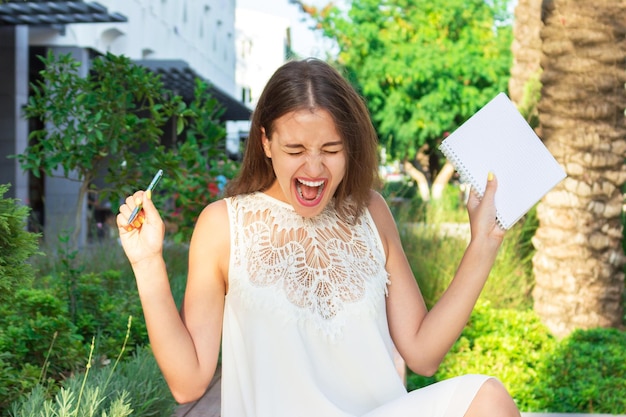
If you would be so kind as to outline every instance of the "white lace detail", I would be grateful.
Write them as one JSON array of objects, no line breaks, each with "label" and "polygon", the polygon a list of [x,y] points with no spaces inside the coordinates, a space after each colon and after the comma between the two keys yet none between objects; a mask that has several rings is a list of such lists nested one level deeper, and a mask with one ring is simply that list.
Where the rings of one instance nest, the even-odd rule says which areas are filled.
[{"label": "white lace detail", "polygon": [[[385,260],[378,235],[368,212],[355,219],[343,220],[336,210],[330,207],[314,218],[304,218],[296,213],[292,207],[261,193],[255,193],[228,199],[231,221],[231,272],[229,276],[229,291],[240,291],[249,283],[252,287],[281,289],[284,296],[295,309],[293,317],[312,319],[321,328],[334,333],[343,321],[338,317],[347,305],[363,301],[370,307],[378,305],[374,300],[386,292],[388,276],[384,268]],[[253,295],[248,302],[259,301]],[[278,294],[274,290],[272,299]]]}]

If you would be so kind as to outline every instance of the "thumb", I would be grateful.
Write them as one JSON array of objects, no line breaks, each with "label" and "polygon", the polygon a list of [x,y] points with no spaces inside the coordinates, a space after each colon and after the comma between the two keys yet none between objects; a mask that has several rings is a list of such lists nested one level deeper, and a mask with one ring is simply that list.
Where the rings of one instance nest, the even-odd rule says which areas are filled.
[{"label": "thumb", "polygon": [[483,199],[488,199],[486,200],[492,201],[494,200],[497,187],[497,179],[494,173],[490,171],[488,174],[486,188],[485,186],[485,191],[483,197]]},{"label": "thumb", "polygon": [[142,207],[144,211],[144,215],[145,215],[147,219],[154,219],[155,217],[159,217],[158,211],[152,200],[152,195],[151,191],[147,191],[143,193],[142,200]]}]

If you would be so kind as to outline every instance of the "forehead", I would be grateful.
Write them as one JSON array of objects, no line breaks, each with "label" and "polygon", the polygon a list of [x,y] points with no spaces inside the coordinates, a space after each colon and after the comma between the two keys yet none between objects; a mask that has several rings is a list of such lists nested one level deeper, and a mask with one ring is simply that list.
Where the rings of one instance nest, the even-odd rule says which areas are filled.
[{"label": "forehead", "polygon": [[294,111],[287,113],[275,120],[274,125],[274,131],[272,134],[272,139],[277,138],[280,142],[291,141],[300,141],[311,140],[322,141],[343,142],[343,139],[336,127],[335,121],[329,112],[324,109],[316,108],[314,109],[305,109]]}]

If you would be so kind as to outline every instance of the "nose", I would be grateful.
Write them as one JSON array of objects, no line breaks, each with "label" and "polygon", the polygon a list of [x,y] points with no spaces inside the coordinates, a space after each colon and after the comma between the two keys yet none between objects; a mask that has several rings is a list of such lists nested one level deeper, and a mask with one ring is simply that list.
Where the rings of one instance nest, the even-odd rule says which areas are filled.
[{"label": "nose", "polygon": [[306,175],[312,178],[320,177],[324,170],[323,165],[324,167],[323,155],[320,153],[316,153],[314,154],[308,154],[306,159],[305,166],[305,171]]}]

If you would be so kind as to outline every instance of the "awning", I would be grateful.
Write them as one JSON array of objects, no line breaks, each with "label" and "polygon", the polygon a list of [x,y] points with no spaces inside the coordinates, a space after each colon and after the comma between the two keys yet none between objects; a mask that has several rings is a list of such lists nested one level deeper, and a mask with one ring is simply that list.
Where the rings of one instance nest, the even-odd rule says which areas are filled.
[{"label": "awning", "polygon": [[35,26],[66,25],[66,24],[83,23],[120,22],[127,22],[127,18],[119,13],[109,13],[106,7],[96,2],[86,3],[81,0],[61,1],[34,1],[12,0],[0,1],[0,26],[24,25]]},{"label": "awning", "polygon": [[[136,60],[135,64],[143,66],[160,75],[165,87],[182,97],[187,102],[194,100],[195,78],[204,79],[198,74],[183,60]],[[252,111],[242,102],[237,100],[226,92],[211,84],[209,80],[205,80],[208,84],[208,93],[217,100],[225,108],[225,112],[221,117],[222,121],[231,120],[229,121],[249,120]]]}]

